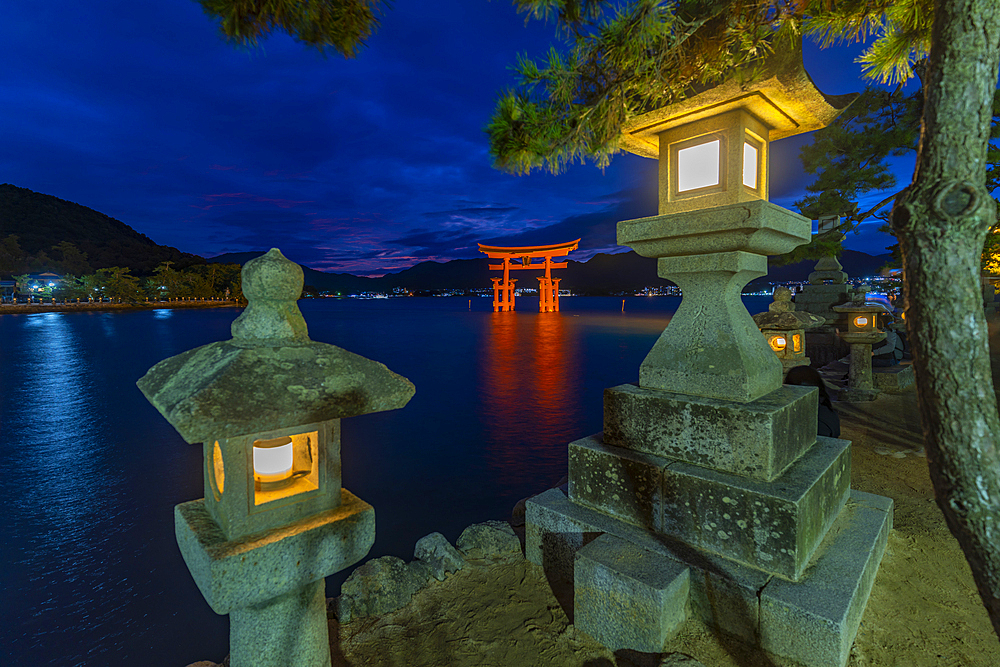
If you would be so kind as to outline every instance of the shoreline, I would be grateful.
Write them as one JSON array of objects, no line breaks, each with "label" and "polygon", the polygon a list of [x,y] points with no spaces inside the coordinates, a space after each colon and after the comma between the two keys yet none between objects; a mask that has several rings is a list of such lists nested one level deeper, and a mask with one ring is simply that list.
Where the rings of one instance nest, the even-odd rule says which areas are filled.
[{"label": "shoreline", "polygon": [[25,314],[59,312],[127,311],[171,309],[208,308],[217,308],[230,307],[241,308],[245,306],[232,301],[191,301],[187,302],[149,302],[127,303],[94,303],[88,302],[76,304],[0,304],[0,315],[7,314]]}]

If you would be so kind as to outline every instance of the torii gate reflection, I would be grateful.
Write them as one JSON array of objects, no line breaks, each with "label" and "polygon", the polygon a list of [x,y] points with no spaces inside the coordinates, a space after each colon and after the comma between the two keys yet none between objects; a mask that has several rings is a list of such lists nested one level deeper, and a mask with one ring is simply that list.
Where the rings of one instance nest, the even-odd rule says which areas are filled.
[{"label": "torii gate reflection", "polygon": [[[514,284],[517,280],[511,280],[509,272],[513,270],[540,269],[544,268],[546,274],[539,278],[539,312],[559,312],[559,278],[552,279],[551,270],[557,268],[565,268],[567,263],[552,263],[553,257],[564,257],[571,251],[577,249],[581,238],[571,242],[546,246],[502,247],[479,245],[480,251],[486,253],[489,259],[503,259],[503,265],[489,265],[489,269],[503,269],[503,278],[492,278],[494,285],[494,293],[493,308],[494,312],[506,312],[514,310]],[[532,264],[532,258],[544,258],[542,263]],[[522,261],[517,265],[510,261],[518,257]]]}]

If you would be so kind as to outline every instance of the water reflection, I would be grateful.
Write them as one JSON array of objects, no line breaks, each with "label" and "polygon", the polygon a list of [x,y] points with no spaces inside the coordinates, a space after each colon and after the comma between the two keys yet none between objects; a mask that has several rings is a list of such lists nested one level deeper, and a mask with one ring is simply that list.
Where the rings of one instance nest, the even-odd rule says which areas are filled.
[{"label": "water reflection", "polygon": [[579,435],[580,394],[579,389],[580,376],[573,325],[562,313],[521,314],[513,313],[492,313],[483,348],[480,390],[480,409],[486,433],[486,453],[488,464],[496,473],[500,484],[517,483],[531,468],[563,468],[567,443]]},{"label": "water reflection", "polygon": [[[76,333],[62,313],[46,313],[23,318],[23,346],[11,361],[22,382],[6,389],[15,409],[5,428],[5,468],[17,478],[17,494],[8,500],[15,533],[35,536],[32,545],[18,544],[11,554],[12,582],[3,588],[19,596],[19,606],[28,611],[28,618],[19,618],[22,633],[11,642],[32,651],[58,642],[54,635],[67,625],[95,628],[101,625],[100,614],[114,614],[123,597],[133,594],[132,587],[115,574],[120,563],[117,532],[94,527],[127,523],[117,462],[100,437],[106,417],[92,406],[94,387],[85,379],[94,377]],[[111,643],[135,622],[120,618],[101,631]],[[79,664],[85,656],[63,654],[67,664]]]}]

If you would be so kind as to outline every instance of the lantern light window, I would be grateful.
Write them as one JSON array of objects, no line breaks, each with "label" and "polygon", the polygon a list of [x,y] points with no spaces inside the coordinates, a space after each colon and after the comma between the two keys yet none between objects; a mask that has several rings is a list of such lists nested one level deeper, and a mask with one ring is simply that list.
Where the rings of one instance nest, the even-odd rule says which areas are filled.
[{"label": "lantern light window", "polygon": [[292,438],[286,436],[267,440],[256,440],[253,444],[253,464],[255,476],[259,482],[263,483],[283,481],[291,477],[293,468],[293,447]]},{"label": "lantern light window", "polygon": [[802,338],[801,334],[792,334],[793,350],[794,353],[798,353],[802,351]]},{"label": "lantern light window", "polygon": [[679,149],[677,153],[678,173],[678,193],[707,187],[718,186],[720,182],[720,154],[721,144],[720,140],[716,139],[711,141]]},{"label": "lantern light window", "polygon": [[757,147],[745,141],[744,146],[743,175],[743,184],[752,189],[757,189],[758,155],[758,151]]},{"label": "lantern light window", "polygon": [[777,352],[786,349],[787,343],[785,337],[778,335],[779,336],[774,336],[769,339],[769,343],[773,350]]},{"label": "lantern light window", "polygon": [[867,326],[869,324],[869,320],[867,316],[857,316],[854,321],[855,325],[860,328]]}]

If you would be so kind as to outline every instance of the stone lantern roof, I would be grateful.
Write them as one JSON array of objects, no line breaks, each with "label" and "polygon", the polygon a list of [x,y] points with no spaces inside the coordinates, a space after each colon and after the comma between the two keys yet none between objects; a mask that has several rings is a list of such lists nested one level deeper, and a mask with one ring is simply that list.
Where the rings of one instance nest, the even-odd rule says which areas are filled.
[{"label": "stone lantern roof", "polygon": [[732,78],[677,102],[638,116],[628,121],[622,129],[621,148],[635,154],[656,159],[660,156],[658,134],[668,129],[738,109],[746,110],[770,128],[768,141],[773,141],[823,128],[833,121],[859,94],[853,93],[842,95],[827,95],[818,90],[803,65],[800,37],[794,47],[776,51],[761,64],[760,72],[754,72],[753,66],[744,68]]},{"label": "stone lantern roof", "polygon": [[210,343],[159,362],[137,383],[139,389],[189,444],[400,408],[408,402],[415,392],[414,385],[382,364],[332,345],[309,340],[306,324],[296,303],[303,285],[302,268],[287,259],[276,248],[244,265],[242,276],[243,291],[249,303],[244,312],[232,323],[232,340]]},{"label": "stone lantern roof", "polygon": [[795,312],[795,305],[791,299],[791,291],[786,287],[777,287],[774,292],[774,300],[769,306],[769,310],[752,316],[755,323],[760,329],[779,330],[788,330],[809,329],[825,323],[825,318],[806,312]]}]

